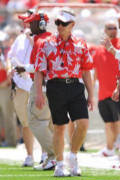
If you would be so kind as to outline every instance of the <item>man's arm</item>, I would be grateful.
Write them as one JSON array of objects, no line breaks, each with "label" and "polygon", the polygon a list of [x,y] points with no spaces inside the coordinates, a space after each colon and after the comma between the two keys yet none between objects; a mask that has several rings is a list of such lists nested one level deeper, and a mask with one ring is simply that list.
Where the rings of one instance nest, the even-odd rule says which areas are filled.
[{"label": "man's arm", "polygon": [[116,60],[117,58],[120,62],[120,50],[119,50],[114,47],[109,39],[110,38],[106,38],[105,40],[104,38],[103,45],[105,46],[107,50],[108,51],[112,53],[115,57]]},{"label": "man's arm", "polygon": [[34,80],[35,86],[35,92],[36,90],[35,95],[36,93],[35,102],[36,106],[40,109],[42,109],[45,104],[45,100],[42,90],[42,85],[44,77],[44,76],[42,72],[36,71],[38,72],[35,72]]},{"label": "man's arm", "polygon": [[119,101],[120,89],[120,79],[117,80],[117,85],[115,90],[114,90],[112,95],[112,99],[117,102]]},{"label": "man's arm", "polygon": [[93,87],[91,75],[90,71],[83,71],[82,73],[82,77],[88,93],[88,104],[89,110],[93,110],[94,101],[93,100]]},{"label": "man's arm", "polygon": [[93,86],[93,90],[95,87],[97,79],[98,80],[97,76],[97,72],[95,67],[94,69],[92,82]]},{"label": "man's arm", "polygon": [[35,72],[34,64],[23,64],[25,65],[17,66],[16,65],[15,69],[19,74],[24,72],[33,73]]}]

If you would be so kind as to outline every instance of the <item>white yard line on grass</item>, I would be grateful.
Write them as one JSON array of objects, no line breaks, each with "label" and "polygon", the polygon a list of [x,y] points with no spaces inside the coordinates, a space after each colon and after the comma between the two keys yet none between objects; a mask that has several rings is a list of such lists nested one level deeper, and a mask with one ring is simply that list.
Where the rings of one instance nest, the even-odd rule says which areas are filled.
[{"label": "white yard line on grass", "polygon": [[31,176],[35,177],[33,176],[44,177],[49,177],[54,175],[46,175],[34,174],[30,174],[20,175],[16,174],[12,175],[13,174],[8,174],[6,175],[0,175],[0,177],[29,177],[27,176],[33,177]]},{"label": "white yard line on grass", "polygon": [[[112,157],[103,157],[99,155],[96,153],[83,153],[79,152],[78,155],[78,162],[80,167],[99,168],[97,169],[112,169],[113,165],[120,165],[120,161],[118,156],[117,155]],[[16,150],[6,149],[0,149],[0,158],[1,164],[3,163],[8,164],[12,164],[16,162],[18,164],[19,162],[19,165],[24,161],[25,155],[23,152],[23,148],[21,148]],[[37,149],[34,153],[34,157],[35,163],[38,163],[39,159],[38,157],[40,157],[39,149]],[[66,160],[68,156],[68,152],[65,152],[64,154],[65,158]],[[21,167],[17,167],[19,168]],[[4,169],[4,166],[3,167]]]},{"label": "white yard line on grass", "polygon": [[[24,175],[17,175],[19,174],[13,175],[10,174],[6,175],[0,175],[0,177],[44,177],[42,178],[46,177],[50,177],[57,178],[52,175],[44,175],[32,174],[26,175],[28,174]],[[96,179],[96,175],[95,177],[93,176],[89,177],[86,177],[87,180],[90,179],[91,180]],[[67,178],[71,177],[70,178],[74,177],[75,179],[75,177],[78,178],[76,177],[85,178],[85,176],[70,176],[68,177]],[[62,179],[62,180],[66,180],[62,178],[66,178],[65,177],[61,177]],[[59,177],[59,178],[60,178],[60,177]]]},{"label": "white yard line on grass", "polygon": [[103,134],[104,133],[104,129],[90,129],[90,131],[89,129],[87,133],[90,134]]},{"label": "white yard line on grass", "polygon": [[[24,169],[25,171],[25,167],[18,167],[14,168],[13,166],[13,168],[11,167],[6,168],[8,167],[2,167],[4,168],[0,168],[0,170],[17,170],[21,169],[19,170]],[[32,167],[28,169],[30,170],[35,170],[32,168]]]}]

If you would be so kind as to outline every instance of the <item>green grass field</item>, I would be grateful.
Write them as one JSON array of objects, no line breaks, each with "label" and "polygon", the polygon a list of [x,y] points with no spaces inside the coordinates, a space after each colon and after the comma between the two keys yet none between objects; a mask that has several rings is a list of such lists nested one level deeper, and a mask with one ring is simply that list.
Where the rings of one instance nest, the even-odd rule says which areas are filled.
[{"label": "green grass field", "polygon": [[6,164],[0,164],[0,180],[59,180],[57,179],[64,180],[99,180],[120,180],[120,171],[114,170],[106,170],[96,169],[86,168],[82,168],[82,177],[57,177],[59,178],[53,177],[53,171],[36,171],[31,168],[25,167],[24,168],[17,164],[18,165],[14,164],[10,165]]}]

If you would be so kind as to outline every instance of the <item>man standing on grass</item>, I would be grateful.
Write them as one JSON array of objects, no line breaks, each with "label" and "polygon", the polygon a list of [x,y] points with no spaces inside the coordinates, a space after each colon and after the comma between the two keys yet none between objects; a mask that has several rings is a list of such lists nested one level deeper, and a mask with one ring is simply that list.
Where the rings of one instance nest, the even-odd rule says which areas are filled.
[{"label": "man standing on grass", "polygon": [[[93,107],[93,91],[91,78],[90,71],[92,68],[92,60],[89,54],[88,49],[85,42],[81,38],[77,38],[73,36],[71,32],[73,27],[75,23],[75,15],[73,11],[69,9],[61,9],[55,21],[56,27],[57,25],[58,34],[51,37],[42,44],[39,48],[36,61],[35,85],[36,87],[36,104],[39,109],[43,108],[45,104],[44,96],[42,90],[42,82],[45,77],[47,81],[47,95],[52,116],[54,127],[53,144],[56,157],[57,163],[54,174],[54,176],[81,176],[81,171],[77,162],[77,153],[85,138],[88,126],[88,113],[87,104],[92,111]],[[71,150],[69,158],[69,164],[70,172],[66,171],[63,165],[64,139],[65,125],[69,122],[68,113],[72,121],[76,122],[76,127],[73,133],[71,146]],[[88,98],[86,102],[84,92],[84,85],[79,82],[79,78],[83,78],[88,94]]]},{"label": "man standing on grass", "polygon": [[[95,77],[98,79],[99,83],[99,99],[98,106],[100,114],[105,124],[106,142],[106,147],[99,152],[98,154],[105,156],[113,156],[115,153],[115,147],[114,147],[117,137],[120,137],[120,121],[119,117],[120,113],[120,101],[118,102],[113,101],[112,96],[117,84],[117,78],[119,70],[118,65],[118,61],[116,61],[114,57],[109,51],[109,49],[106,49],[105,46],[101,45],[96,49],[96,51],[93,58],[95,67]],[[113,21],[109,21],[107,22],[106,22],[104,30],[106,37],[109,37],[111,44],[117,48],[118,50],[120,47],[120,40],[117,36],[117,24]]]}]

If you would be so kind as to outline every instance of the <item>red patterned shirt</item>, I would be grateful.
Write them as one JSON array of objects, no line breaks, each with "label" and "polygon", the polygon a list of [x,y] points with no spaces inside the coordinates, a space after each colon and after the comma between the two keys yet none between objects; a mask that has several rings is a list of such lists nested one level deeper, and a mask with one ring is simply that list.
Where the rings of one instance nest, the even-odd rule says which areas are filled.
[{"label": "red patterned shirt", "polygon": [[40,71],[43,72],[46,77],[47,81],[48,80],[55,78],[68,78],[66,77],[75,78],[81,78],[82,70],[87,70],[85,71],[91,70],[93,66],[93,62],[88,50],[87,46],[84,40],[80,39],[81,38],[76,38],[71,35],[68,41],[63,41],[59,35],[55,35],[57,36],[52,36],[43,43],[41,45],[38,50],[35,67],[36,69],[36,71]]}]

